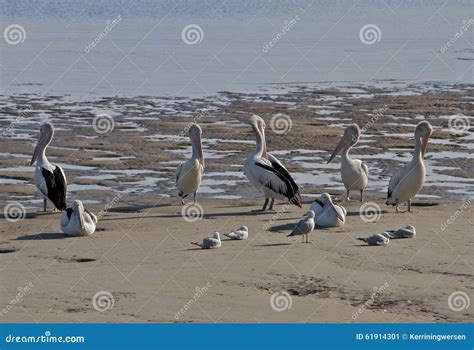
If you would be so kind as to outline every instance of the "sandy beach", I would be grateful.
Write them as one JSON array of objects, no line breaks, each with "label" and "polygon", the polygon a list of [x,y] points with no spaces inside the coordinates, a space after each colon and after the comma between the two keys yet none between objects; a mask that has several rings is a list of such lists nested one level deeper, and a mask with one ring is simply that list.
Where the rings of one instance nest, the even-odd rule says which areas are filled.
[{"label": "sandy beach", "polygon": [[[302,244],[298,238],[286,238],[287,234],[304,210],[294,207],[279,213],[283,206],[277,204],[276,213],[248,214],[261,201],[246,201],[206,200],[201,203],[204,210],[203,219],[193,223],[184,220],[177,200],[157,203],[120,203],[101,219],[96,233],[90,237],[68,238],[59,233],[59,214],[30,212],[22,222],[1,224],[1,247],[2,300],[13,299],[21,287],[27,287],[23,297],[2,316],[2,322],[466,322],[473,319],[472,309],[457,313],[448,307],[448,296],[456,290],[473,293],[473,266],[472,207],[468,206],[460,212],[461,201],[419,201],[414,213],[395,214],[393,207],[384,207],[378,221],[367,223],[359,216],[360,202],[351,202],[346,206],[349,213],[345,227],[314,230],[310,236],[311,244]],[[223,241],[222,247],[216,250],[202,250],[189,244],[215,230],[224,233],[243,224],[249,226],[250,236],[246,241]],[[367,247],[355,238],[400,227],[408,223],[415,225],[418,232],[414,239],[392,240],[387,247]],[[100,313],[93,305],[94,294],[102,291],[112,294]],[[274,293],[282,298],[272,309],[271,297]],[[456,218],[443,230],[443,225],[457,211]],[[371,194],[368,199],[381,203],[382,197]],[[92,205],[91,210],[100,211],[100,207]]]}]

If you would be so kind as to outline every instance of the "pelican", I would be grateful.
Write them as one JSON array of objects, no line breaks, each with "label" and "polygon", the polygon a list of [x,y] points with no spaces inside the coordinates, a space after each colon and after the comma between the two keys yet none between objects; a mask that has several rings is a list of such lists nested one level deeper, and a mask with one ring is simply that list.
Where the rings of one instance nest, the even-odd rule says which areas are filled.
[{"label": "pelican", "polygon": [[184,198],[193,192],[194,196],[194,203],[196,203],[197,196],[197,192],[199,188],[204,170],[205,167],[203,154],[201,137],[202,133],[201,127],[197,124],[192,124],[189,130],[189,135],[192,145],[192,154],[191,158],[177,167],[176,172],[176,182],[180,198],[181,196],[181,204],[184,204]]},{"label": "pelican", "polygon": [[341,160],[341,177],[346,189],[346,200],[349,201],[349,195],[351,190],[360,190],[360,201],[363,202],[363,192],[367,185],[368,181],[368,166],[360,160],[356,159],[351,159],[349,156],[350,149],[359,142],[360,134],[360,129],[357,124],[353,124],[348,126],[339,142],[329,159],[327,163],[330,163],[335,157],[338,154],[342,151]]},{"label": "pelican", "polygon": [[315,215],[313,211],[309,210],[302,219],[298,222],[293,230],[287,237],[299,235],[302,235],[302,242],[304,242],[304,238],[306,235],[306,243],[310,243],[308,241],[308,237],[309,233],[313,231],[315,226],[315,222],[314,221]]},{"label": "pelican", "polygon": [[316,213],[315,225],[321,227],[332,227],[343,226],[345,222],[345,217],[347,213],[346,209],[341,206],[334,204],[331,197],[328,193],[323,193],[319,199],[315,200],[311,206],[311,210]]},{"label": "pelican", "polygon": [[197,242],[192,242],[190,243],[198,246],[204,249],[210,249],[219,248],[221,245],[220,235],[219,232],[214,232],[211,237],[208,237],[204,238]]},{"label": "pelican", "polygon": [[272,155],[267,153],[266,149],[265,134],[265,122],[260,116],[252,115],[249,122],[256,136],[256,149],[247,157],[244,167],[244,173],[252,184],[258,189],[263,191],[265,195],[265,201],[263,207],[259,211],[273,210],[273,206],[275,198],[280,199],[287,199],[289,203],[296,205],[301,208],[301,199],[298,187],[288,171],[278,159]]},{"label": "pelican", "polygon": [[95,215],[84,208],[83,203],[79,200],[74,200],[72,206],[72,207],[66,209],[63,213],[61,217],[61,229],[66,235],[73,236],[86,236],[91,235],[95,232],[98,219]]},{"label": "pelican", "polygon": [[368,244],[369,245],[385,246],[389,244],[390,240],[389,238],[389,234],[386,232],[382,232],[384,233],[378,233],[365,238],[356,238]]},{"label": "pelican", "polygon": [[406,225],[406,226],[395,231],[388,231],[389,237],[389,238],[393,239],[406,238],[411,238],[415,237],[416,233],[416,228],[412,225]]},{"label": "pelican", "polygon": [[428,121],[422,121],[417,126],[415,130],[415,149],[412,160],[408,163],[397,169],[391,178],[388,187],[386,205],[392,205],[396,206],[396,212],[399,212],[399,205],[404,202],[407,202],[408,210],[410,213],[411,209],[411,200],[423,187],[425,179],[426,171],[424,163],[424,158],[426,151],[429,138],[434,130]]},{"label": "pelican", "polygon": [[57,209],[62,211],[66,209],[66,200],[67,184],[65,174],[60,166],[49,162],[46,156],[45,151],[47,147],[53,138],[54,134],[54,126],[50,123],[45,123],[40,128],[40,133],[30,164],[31,167],[36,161],[35,178],[35,183],[43,197],[43,209],[46,213],[47,207],[47,200],[49,199]]},{"label": "pelican", "polygon": [[248,238],[248,230],[247,226],[244,225],[233,231],[229,233],[225,233],[224,235],[233,240],[243,240]]}]

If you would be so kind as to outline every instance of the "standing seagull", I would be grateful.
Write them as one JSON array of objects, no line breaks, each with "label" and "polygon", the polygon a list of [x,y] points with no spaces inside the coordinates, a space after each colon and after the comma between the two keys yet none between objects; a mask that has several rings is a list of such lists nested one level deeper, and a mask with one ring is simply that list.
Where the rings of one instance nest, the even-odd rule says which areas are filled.
[{"label": "standing seagull", "polygon": [[349,156],[350,149],[359,142],[360,134],[360,129],[357,124],[353,124],[347,127],[343,135],[327,163],[331,162],[342,149],[341,162],[341,174],[342,180],[346,189],[346,200],[349,201],[349,196],[350,190],[360,190],[360,201],[363,202],[363,192],[367,185],[368,181],[368,166],[360,160],[356,159],[351,159]]},{"label": "standing seagull", "polygon": [[265,138],[265,123],[263,119],[256,115],[252,115],[249,121],[256,136],[256,149],[247,157],[244,167],[244,173],[252,184],[258,189],[263,191],[265,195],[265,201],[263,207],[259,211],[273,210],[273,206],[275,198],[280,199],[286,199],[292,204],[296,205],[301,208],[301,199],[298,187],[288,171],[278,159],[271,154],[267,154]]},{"label": "standing seagull", "polygon": [[66,234],[70,236],[85,236],[92,235],[96,229],[96,225],[98,221],[97,217],[92,213],[85,209],[81,201],[74,200],[71,208],[67,208],[63,213],[61,219],[61,230]]},{"label": "standing seagull", "polygon": [[306,236],[306,243],[310,243],[308,241],[308,234],[314,230],[315,226],[315,224],[314,219],[315,215],[313,211],[309,210],[306,214],[305,217],[298,222],[293,230],[287,237],[299,235],[302,235],[302,242],[304,242],[304,236]]},{"label": "standing seagull", "polygon": [[44,197],[43,205],[43,209],[46,213],[47,207],[47,198],[54,204],[55,208],[62,211],[66,209],[66,200],[67,184],[65,174],[60,166],[49,162],[46,156],[45,151],[54,136],[54,126],[50,123],[46,123],[41,126],[38,141],[31,160],[30,165],[33,165],[36,160],[35,179],[36,186]]},{"label": "standing seagull", "polygon": [[193,192],[194,196],[194,202],[196,204],[197,194],[201,181],[205,166],[204,162],[201,137],[202,133],[201,127],[197,124],[192,124],[189,130],[189,135],[192,145],[192,154],[191,158],[177,167],[176,172],[176,182],[180,198],[181,196],[181,203],[184,204],[184,198]]},{"label": "standing seagull", "polygon": [[407,202],[409,213],[411,210],[411,198],[415,196],[423,187],[425,179],[426,173],[424,162],[424,158],[429,138],[434,130],[428,121],[422,121],[417,126],[415,130],[415,150],[411,161],[397,169],[390,180],[388,187],[386,205],[392,205],[396,206],[396,212],[399,213],[399,203]]}]

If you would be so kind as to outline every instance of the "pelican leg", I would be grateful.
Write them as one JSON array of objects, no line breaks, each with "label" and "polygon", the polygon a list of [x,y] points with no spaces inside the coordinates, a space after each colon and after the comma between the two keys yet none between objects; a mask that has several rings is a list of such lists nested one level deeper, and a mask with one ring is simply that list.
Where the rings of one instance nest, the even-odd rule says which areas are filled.
[{"label": "pelican leg", "polygon": [[304,243],[304,235],[302,235],[302,243]]},{"label": "pelican leg", "polygon": [[196,203],[197,199],[197,192],[194,192],[194,203]]},{"label": "pelican leg", "polygon": [[409,199],[407,203],[408,208],[408,212],[411,212],[411,199]]},{"label": "pelican leg", "polygon": [[350,191],[351,190],[347,190],[346,193],[346,201],[349,201],[350,199],[349,195]]},{"label": "pelican leg", "polygon": [[266,197],[265,200],[265,201],[262,208],[261,209],[253,210],[251,211],[254,212],[261,212],[266,210],[269,200],[270,199]]},{"label": "pelican leg", "polygon": [[270,204],[268,208],[269,211],[273,211],[273,207],[275,199],[273,198],[270,199]]},{"label": "pelican leg", "polygon": [[363,202],[364,198],[363,193],[364,190],[360,190],[360,202]]},{"label": "pelican leg", "polygon": [[43,199],[43,211],[46,212],[47,210],[47,200],[45,199]]},{"label": "pelican leg", "polygon": [[397,201],[396,208],[396,213],[399,213],[400,211],[398,206],[398,202]]}]

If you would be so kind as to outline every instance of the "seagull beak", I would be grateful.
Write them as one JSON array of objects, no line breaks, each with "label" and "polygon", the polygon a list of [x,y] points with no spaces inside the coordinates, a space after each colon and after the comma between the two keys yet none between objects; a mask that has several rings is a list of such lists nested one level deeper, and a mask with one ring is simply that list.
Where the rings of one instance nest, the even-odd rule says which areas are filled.
[{"label": "seagull beak", "polygon": [[327,163],[328,164],[334,159],[337,154],[339,154],[343,147],[346,146],[348,140],[350,136],[348,135],[350,134],[345,133],[340,140],[333,152]]}]

